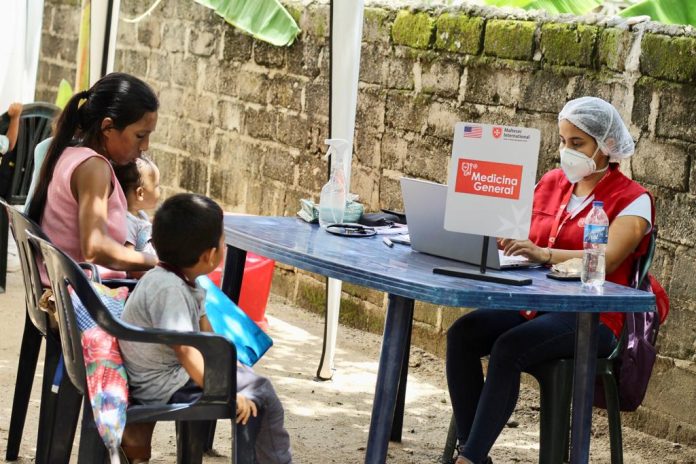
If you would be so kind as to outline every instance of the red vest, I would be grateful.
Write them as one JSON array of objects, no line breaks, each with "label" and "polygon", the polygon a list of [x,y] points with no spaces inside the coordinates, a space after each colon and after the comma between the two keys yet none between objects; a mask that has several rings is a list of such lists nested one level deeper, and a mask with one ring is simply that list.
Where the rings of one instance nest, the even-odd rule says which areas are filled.
[{"label": "red vest", "polygon": [[[531,226],[529,239],[539,246],[570,250],[582,250],[583,244],[584,220],[592,206],[592,202],[588,202],[583,209],[572,217],[565,211],[573,186],[568,180],[561,169],[554,169],[544,175],[535,188]],[[611,164],[608,172],[595,187],[590,195],[594,195],[594,200],[604,201],[604,209],[611,224],[618,214],[641,195],[648,192],[652,203],[651,223],[654,224],[654,200],[648,191],[640,185],[623,175],[618,168],[618,164]],[[606,280],[623,285],[630,285],[634,274],[636,262],[646,252],[650,237],[646,235],[634,252],[627,257],[612,273],[606,276]],[[600,321],[610,328],[618,337],[622,329],[625,317],[624,313],[605,313],[600,315]],[[560,210],[561,213],[557,235],[553,244],[549,244],[549,237]]]}]

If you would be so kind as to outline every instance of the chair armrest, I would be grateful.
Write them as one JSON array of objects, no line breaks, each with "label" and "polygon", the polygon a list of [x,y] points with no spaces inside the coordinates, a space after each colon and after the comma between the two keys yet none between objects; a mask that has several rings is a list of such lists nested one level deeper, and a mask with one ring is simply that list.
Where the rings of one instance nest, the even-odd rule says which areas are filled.
[{"label": "chair armrest", "polygon": [[114,279],[101,279],[98,268],[96,265],[86,262],[81,262],[77,264],[85,271],[90,271],[90,281],[102,284],[110,288],[127,287],[131,291],[134,289],[138,281],[137,279],[128,279],[126,278],[122,279],[118,278]]},{"label": "chair armrest", "polygon": [[133,291],[138,282],[138,279],[130,279],[124,278],[126,279],[104,279],[100,282],[107,287],[111,288],[126,287],[129,289],[129,293]]},{"label": "chair armrest", "polygon": [[94,264],[86,262],[81,262],[77,265],[85,271],[90,271],[89,277],[91,281],[97,283],[101,283],[101,281],[97,267]]},{"label": "chair armrest", "polygon": [[168,345],[184,345],[194,347],[200,351],[204,359],[204,376],[203,401],[228,401],[236,395],[236,347],[227,338],[213,333],[201,332],[182,332],[158,329],[146,329],[120,321],[115,323],[113,319],[107,324],[102,324],[102,321],[98,321],[100,326],[118,339],[135,342],[163,344]]}]

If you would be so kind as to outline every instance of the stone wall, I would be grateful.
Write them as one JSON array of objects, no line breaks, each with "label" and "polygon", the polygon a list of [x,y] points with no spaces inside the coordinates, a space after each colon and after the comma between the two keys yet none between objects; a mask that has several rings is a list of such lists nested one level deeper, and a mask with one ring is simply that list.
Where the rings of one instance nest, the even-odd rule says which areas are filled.
[{"label": "stone wall", "polygon": [[[398,179],[404,175],[445,182],[454,122],[463,120],[537,127],[543,132],[539,174],[556,165],[558,140],[555,116],[567,99],[594,94],[616,104],[638,142],[636,155],[622,168],[655,193],[660,234],[653,271],[667,287],[672,299],[672,314],[660,334],[660,357],[644,406],[624,420],[651,433],[684,443],[696,444],[696,411],[683,405],[696,403],[696,117],[696,39],[691,31],[647,25],[629,27],[609,21],[602,23],[590,18],[578,22],[531,15],[511,16],[490,10],[471,8],[412,11],[369,6],[365,15],[352,187],[369,210],[402,207]],[[275,48],[238,33],[208,10],[189,0],[167,0],[149,17],[136,25],[120,22],[116,68],[145,78],[161,96],[160,120],[150,151],[160,166],[165,193],[192,191],[210,194],[229,210],[258,214],[294,215],[300,198],[316,197],[325,180],[326,164],[321,159],[328,127],[328,6],[324,3],[290,2],[290,8],[304,32],[290,48]],[[74,82],[76,39],[79,11],[78,0],[47,0],[37,98],[52,101],[60,78]],[[368,330],[381,331],[386,300],[382,294],[346,284],[340,321]],[[323,279],[278,265],[273,291],[310,310],[324,311]],[[417,304],[413,342],[442,355],[446,328],[465,310]],[[122,0],[122,16],[133,17],[147,6],[134,0]]]}]

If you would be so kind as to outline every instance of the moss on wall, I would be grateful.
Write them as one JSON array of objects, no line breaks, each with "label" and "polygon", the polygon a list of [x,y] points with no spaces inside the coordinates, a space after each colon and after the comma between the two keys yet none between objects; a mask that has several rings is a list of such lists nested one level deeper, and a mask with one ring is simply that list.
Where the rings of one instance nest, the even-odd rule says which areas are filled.
[{"label": "moss on wall", "polygon": [[480,52],[485,20],[480,17],[470,17],[463,14],[455,15],[457,14],[444,13],[438,17],[435,23],[436,30],[435,49],[467,54],[477,54]]},{"label": "moss on wall", "polygon": [[689,37],[673,37],[655,34],[647,34],[643,37],[641,55],[641,71],[645,74],[653,77],[680,82],[696,82],[696,39]]},{"label": "moss on wall", "polygon": [[541,41],[541,49],[545,60],[552,64],[567,65],[585,67],[590,67],[593,62],[593,55],[598,33],[598,28],[594,26],[590,26],[579,24],[560,24],[550,23],[542,26]]},{"label": "moss on wall", "polygon": [[520,60],[530,60],[534,52],[534,37],[537,26],[535,22],[529,21],[499,20],[489,20],[486,26],[484,45],[484,54],[495,56],[502,58]]},{"label": "moss on wall", "polygon": [[414,48],[424,49],[429,48],[433,37],[434,29],[434,21],[432,17],[426,13],[414,13],[404,10],[399,12],[393,25],[391,33],[392,39],[395,44],[405,45]]},{"label": "moss on wall", "polygon": [[630,44],[632,34],[624,30],[613,28],[603,29],[600,35],[599,40],[598,53],[599,63],[613,70],[622,71],[625,69],[625,61]]},{"label": "moss on wall", "polygon": [[389,33],[389,21],[390,13],[386,10],[379,8],[366,8],[364,11],[364,18],[363,39],[369,41],[379,41],[388,39]]}]

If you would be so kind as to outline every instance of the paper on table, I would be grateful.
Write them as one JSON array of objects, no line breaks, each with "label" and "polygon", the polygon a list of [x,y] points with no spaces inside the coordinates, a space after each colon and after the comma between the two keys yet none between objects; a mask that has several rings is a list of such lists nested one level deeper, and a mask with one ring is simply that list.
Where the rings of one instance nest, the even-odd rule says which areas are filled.
[{"label": "paper on table", "polygon": [[390,239],[393,243],[397,243],[405,245],[409,245],[411,244],[410,240],[410,236],[407,234],[405,235],[400,235],[394,236]]},{"label": "paper on table", "polygon": [[373,227],[377,234],[384,235],[393,235],[408,234],[408,228],[406,225],[396,224],[392,226]]}]

